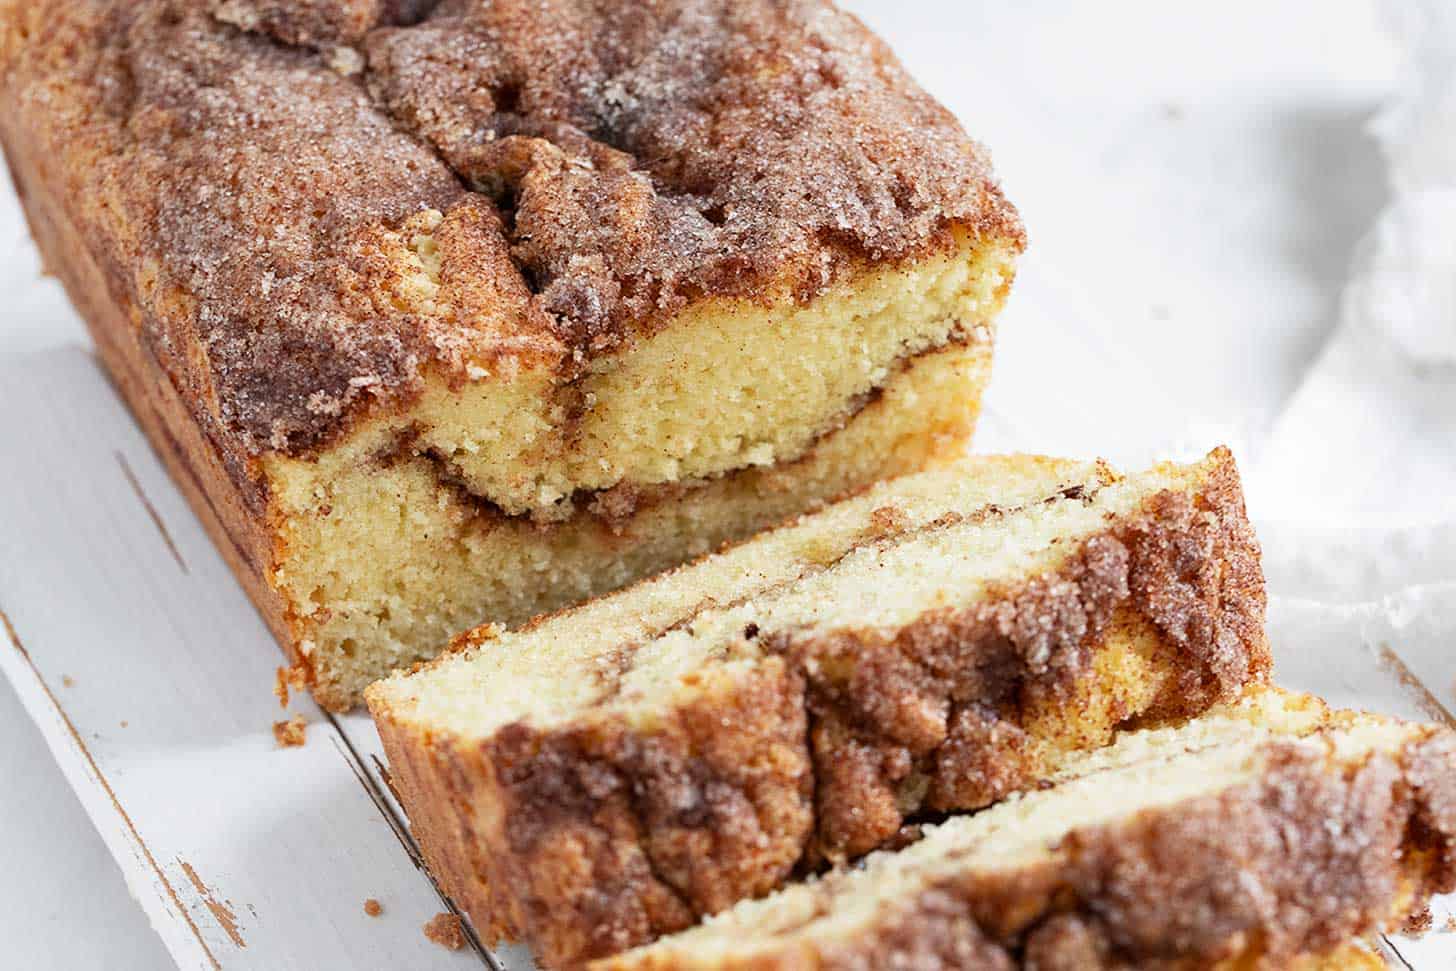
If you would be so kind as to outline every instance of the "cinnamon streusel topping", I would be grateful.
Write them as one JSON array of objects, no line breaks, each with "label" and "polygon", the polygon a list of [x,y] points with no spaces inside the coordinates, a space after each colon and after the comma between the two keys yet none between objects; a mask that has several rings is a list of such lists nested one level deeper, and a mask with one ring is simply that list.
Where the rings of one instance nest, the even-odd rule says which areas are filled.
[{"label": "cinnamon streusel topping", "polygon": [[72,180],[80,223],[151,349],[236,471],[266,449],[300,455],[330,442],[364,411],[413,401],[430,369],[456,379],[505,356],[570,374],[705,297],[807,298],[865,262],[908,259],[951,244],[954,231],[1021,242],[1018,218],[994,184],[986,156],[856,19],[819,0],[717,2],[330,0],[95,0],[29,7],[7,49],[0,90]]}]

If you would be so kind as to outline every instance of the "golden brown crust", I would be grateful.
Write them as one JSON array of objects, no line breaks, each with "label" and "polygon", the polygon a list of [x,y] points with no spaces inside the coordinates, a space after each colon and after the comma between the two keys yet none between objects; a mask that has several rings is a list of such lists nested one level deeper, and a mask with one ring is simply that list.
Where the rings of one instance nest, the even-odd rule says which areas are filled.
[{"label": "golden brown crust", "polygon": [[744,895],[766,892],[782,883],[797,863],[812,823],[801,682],[781,662],[763,665],[706,704],[667,712],[656,729],[633,732],[619,725],[548,734],[514,725],[478,749],[420,736],[382,712],[375,713],[397,794],[410,813],[412,833],[436,876],[486,939],[530,939],[548,964],[568,964],[577,958],[614,952],[693,924],[705,903],[718,910]]},{"label": "golden brown crust", "polygon": [[[98,354],[123,399],[234,574],[290,658],[290,681],[296,689],[308,681],[308,661],[298,650],[299,637],[285,602],[269,580],[277,559],[276,534],[260,495],[226,466],[223,453],[196,421],[149,346],[138,340],[134,317],[138,312],[129,300],[116,300],[106,273],[82,238],[83,234],[54,196],[60,187],[42,174],[55,171],[34,154],[36,143],[15,136],[6,113],[0,110],[0,138],[15,175],[15,184],[29,225],[49,271],[56,275],[86,322]],[[313,686],[321,703],[334,710],[347,710],[355,700]]]},{"label": "golden brown crust", "polygon": [[22,16],[26,38],[1,67],[12,146],[30,147],[51,163],[35,171],[53,183],[88,252],[106,274],[110,298],[135,313],[133,328],[239,482],[250,479],[249,456],[268,448],[296,449],[318,443],[352,409],[418,384],[417,367],[436,356],[426,350],[449,335],[440,323],[374,304],[384,286],[376,235],[423,206],[446,210],[467,194],[430,152],[394,130],[354,83],[325,68],[314,56],[244,35],[212,19],[197,4],[93,2],[30,4]]},{"label": "golden brown crust", "polygon": [[[698,300],[724,296],[774,300],[817,293],[847,271],[951,245],[951,228],[1020,241],[1017,219],[993,183],[984,155],[856,21],[818,0],[749,4],[684,0],[660,5],[575,1],[442,4],[414,25],[429,4],[342,0],[294,4],[168,0],[55,2],[17,7],[0,72],[10,142],[35,152],[108,283],[111,298],[135,313],[134,327],[240,485],[254,475],[249,459],[265,451],[305,454],[332,442],[362,415],[414,401],[428,372],[462,380],[472,363],[510,357],[570,374]],[[423,207],[437,210],[443,310],[422,311],[403,301],[386,239]],[[370,58],[341,74],[326,55],[282,41],[326,44],[361,37]]]},{"label": "golden brown crust", "polygon": [[[891,643],[857,631],[826,641],[766,640],[767,656],[742,675],[705,674],[706,690],[650,727],[608,718],[538,730],[517,723],[478,744],[431,736],[377,704],[374,712],[405,807],[432,868],[486,938],[524,938],[547,966],[566,966],[636,945],[778,885],[798,867],[862,852],[896,838],[906,814],[926,805],[938,809],[971,808],[1044,777],[1044,762],[1001,743],[1026,728],[1034,710],[1095,697],[1091,659],[1134,629],[1157,644],[1159,683],[1129,708],[1118,697],[1066,711],[1057,722],[1067,748],[1099,746],[1130,715],[1193,714],[1266,676],[1270,659],[1262,633],[1263,581],[1231,459],[1223,453],[1196,499],[1159,493],[1138,513],[1088,541],[1061,574],[1002,592],[994,608],[972,619],[934,617]],[[835,684],[823,672],[848,666],[853,674]],[[829,656],[854,642],[841,665]]]}]

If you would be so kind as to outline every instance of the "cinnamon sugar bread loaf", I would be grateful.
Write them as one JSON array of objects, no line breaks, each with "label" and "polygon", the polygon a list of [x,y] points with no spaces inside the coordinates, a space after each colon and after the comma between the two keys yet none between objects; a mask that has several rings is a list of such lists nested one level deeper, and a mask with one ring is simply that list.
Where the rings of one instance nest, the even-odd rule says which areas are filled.
[{"label": "cinnamon sugar bread loaf", "polygon": [[1267,969],[1369,967],[1368,959],[1345,943],[1355,937],[1396,929],[1434,894],[1456,888],[1456,735],[1449,730],[1330,710],[1313,698],[1255,689],[1250,698],[1173,728],[1128,733],[1108,749],[1068,759],[1041,790],[1011,797],[988,811],[927,827],[913,846],[868,857],[861,866],[802,883],[760,900],[745,902],[694,929],[595,965],[592,971],[727,971],[731,969],[1077,969]]},{"label": "cinnamon sugar bread loaf", "polygon": [[372,678],[436,652],[451,635],[481,622],[516,622],[686,560],[834,496],[956,453],[971,432],[990,361],[993,319],[1006,294],[1024,235],[981,150],[860,23],[823,0],[631,3],[624,0],[307,0],[40,0],[0,4],[0,139],[46,266],[64,282],[121,391],[264,615],[327,707],[347,708]]},{"label": "cinnamon sugar bread loaf", "polygon": [[1223,449],[1192,466],[1165,465],[1123,478],[1103,464],[1020,457],[974,459],[885,484],[703,560],[511,632],[477,630],[428,667],[374,684],[366,694],[389,756],[392,779],[430,866],[485,938],[523,938],[549,966],[565,966],[641,943],[776,887],[803,868],[853,858],[899,837],[907,816],[981,807],[1044,778],[1071,753],[1105,745],[1130,720],[1185,717],[1237,696],[1267,673],[1263,582],[1233,460]]}]

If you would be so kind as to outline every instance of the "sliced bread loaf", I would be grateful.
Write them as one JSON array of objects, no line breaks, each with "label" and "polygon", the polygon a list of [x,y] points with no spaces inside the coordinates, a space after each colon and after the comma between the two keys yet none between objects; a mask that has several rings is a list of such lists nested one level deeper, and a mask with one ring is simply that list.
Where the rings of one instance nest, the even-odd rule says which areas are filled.
[{"label": "sliced bread loaf", "polygon": [[564,964],[629,948],[780,885],[798,870],[858,856],[896,838],[909,814],[978,808],[1045,778],[1066,754],[1102,746],[1130,720],[1189,716],[1235,696],[1268,671],[1262,578],[1233,460],[1221,449],[1193,466],[1166,465],[1123,478],[1103,465],[1021,457],[978,459],[899,480],[656,579],[509,633],[477,631],[435,664],[372,686],[367,696],[389,755],[395,784],[431,867],[486,938],[526,938],[547,964]]}]

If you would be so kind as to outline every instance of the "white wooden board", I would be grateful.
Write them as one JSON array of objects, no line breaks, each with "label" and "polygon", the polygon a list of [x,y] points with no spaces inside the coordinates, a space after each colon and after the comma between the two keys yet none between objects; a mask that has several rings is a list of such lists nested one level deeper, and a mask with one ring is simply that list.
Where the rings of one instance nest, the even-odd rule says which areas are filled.
[{"label": "white wooden board", "polygon": [[[186,968],[463,967],[491,960],[474,947],[451,955],[425,940],[419,926],[446,906],[420,867],[400,814],[380,776],[378,738],[364,716],[331,717],[296,695],[291,706],[310,720],[307,746],[277,749],[270,725],[283,716],[270,689],[278,657],[267,632],[86,349],[71,348],[0,359],[0,453],[19,459],[0,483],[0,505],[8,511],[0,558],[0,618],[12,649],[0,651],[0,666],[15,686],[179,965]],[[1451,720],[1450,665],[1430,647],[1456,627],[1456,584],[1434,584],[1381,604],[1334,611],[1301,599],[1275,600],[1270,619],[1283,681],[1331,699],[1407,716]],[[1439,937],[1397,944],[1408,959],[1456,953]],[[384,903],[384,916],[370,919],[361,908],[369,896]],[[502,966],[530,967],[519,953],[505,953]]]},{"label": "white wooden board", "polygon": [[[1379,205],[1380,163],[1358,127],[1388,88],[1390,61],[1364,2],[1274,5],[1234,0],[1211,12],[1142,0],[1106,5],[865,2],[854,6],[989,145],[1031,228],[1033,244],[1007,316],[980,448],[1100,453],[1127,463],[1231,440],[1247,469],[1257,469],[1268,430],[1331,326],[1349,252]],[[0,316],[0,663],[174,959],[183,968],[464,968],[492,961],[474,948],[451,954],[424,940],[419,927],[445,906],[417,862],[377,767],[378,739],[364,717],[327,718],[303,697],[291,706],[310,720],[307,746],[277,750],[269,726],[284,716],[271,692],[278,650],[103,376],[52,282],[39,280],[11,198],[0,200],[1,275],[10,290]],[[1443,532],[1325,532],[1288,525],[1258,491],[1249,497],[1270,553],[1271,621],[1283,680],[1375,709],[1444,719],[1455,705],[1448,645],[1456,625],[1456,573]],[[1422,971],[1456,966],[1456,935],[1434,934],[1388,955]],[[1293,43],[1306,30],[1319,11],[1319,42]],[[1323,559],[1348,566],[1341,575],[1315,575]],[[1346,596],[1375,584],[1387,600]],[[381,918],[363,915],[368,897],[383,902]],[[530,962],[510,952],[499,963],[525,969]]]},{"label": "white wooden board", "polygon": [[[270,725],[285,716],[269,689],[279,658],[263,625],[86,349],[73,348],[10,356],[0,362],[5,418],[0,424],[0,453],[14,460],[0,490],[7,525],[0,547],[0,608],[10,643],[0,660],[179,965],[190,968],[447,967],[482,962],[471,950],[450,956],[419,934],[420,925],[445,907],[414,857],[374,761],[380,750],[371,724],[362,716],[329,719],[304,696],[291,705],[310,720],[308,745],[279,750]],[[374,920],[361,909],[368,896],[382,901],[385,914]]]}]

